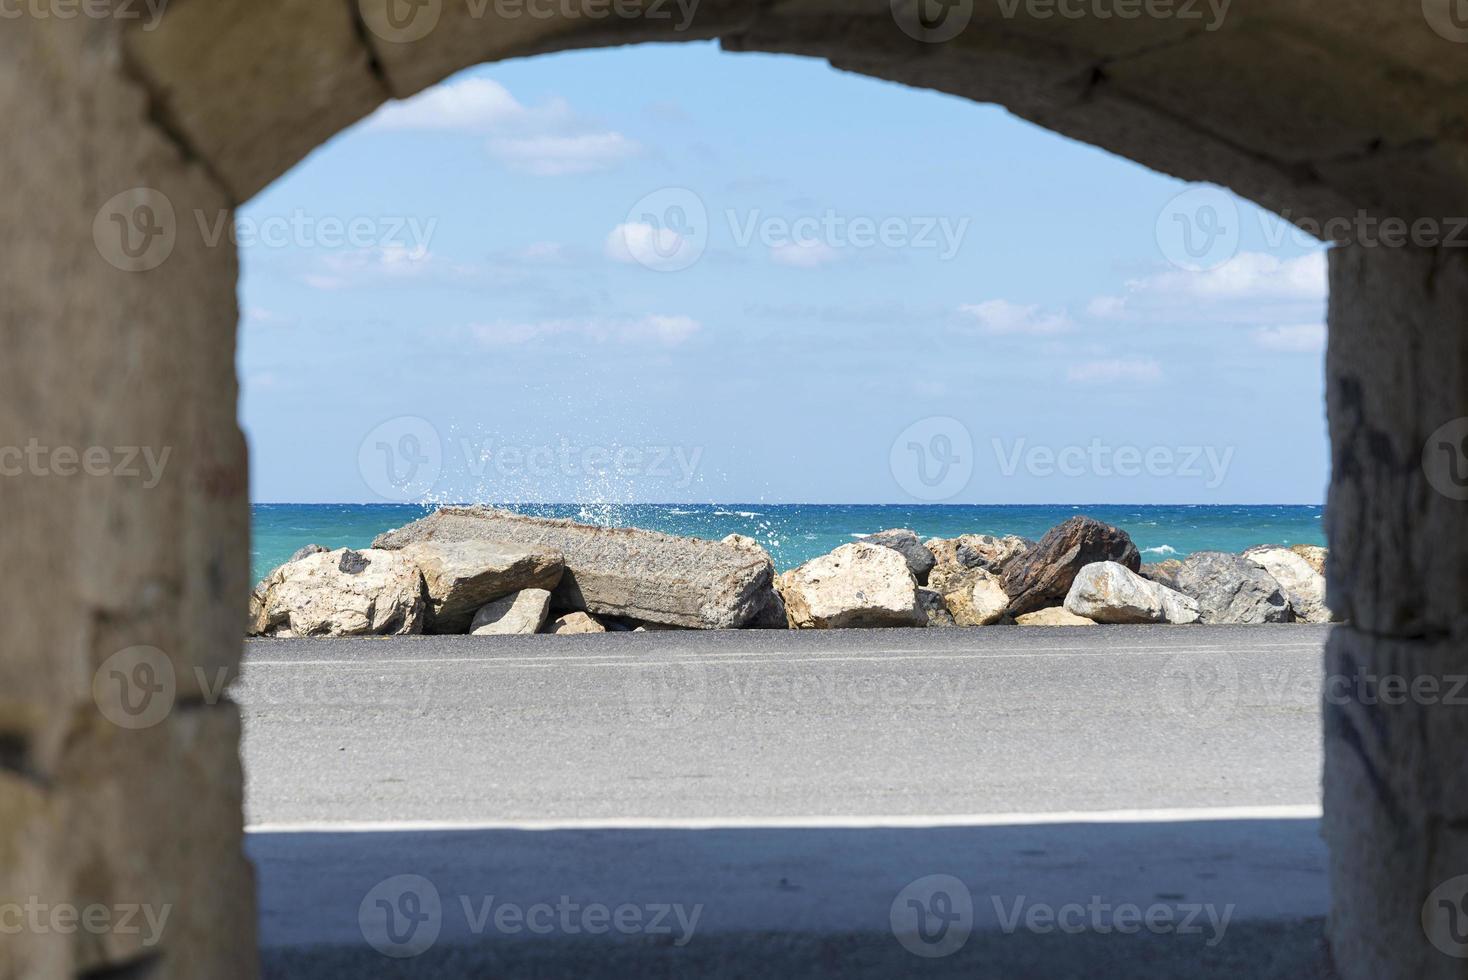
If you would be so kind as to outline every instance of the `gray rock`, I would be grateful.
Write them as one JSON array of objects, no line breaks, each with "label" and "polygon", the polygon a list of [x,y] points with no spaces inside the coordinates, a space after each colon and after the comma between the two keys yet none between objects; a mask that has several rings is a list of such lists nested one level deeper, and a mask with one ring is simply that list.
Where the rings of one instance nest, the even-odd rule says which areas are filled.
[{"label": "gray rock", "polygon": [[1010,598],[1009,616],[1017,616],[1063,603],[1079,570],[1097,562],[1113,561],[1132,571],[1137,571],[1141,564],[1139,552],[1125,531],[1087,517],[1079,516],[1070,519],[1048,532],[1037,545],[1005,566],[1002,576],[1003,588]]},{"label": "gray rock", "polygon": [[493,600],[527,589],[553,590],[562,578],[564,564],[561,554],[547,549],[528,550],[485,539],[455,542],[431,540],[412,543],[401,549],[400,553],[415,562],[422,572],[432,611],[427,626],[429,632],[443,634],[463,634],[469,632],[477,611]]},{"label": "gray rock", "polygon": [[1077,574],[1064,604],[1066,611],[1102,624],[1126,624],[1159,623],[1188,624],[1197,622],[1200,617],[1199,607],[1193,599],[1145,578],[1114,562],[1101,562],[1086,566]]},{"label": "gray rock", "polygon": [[287,559],[286,563],[295,562],[311,556],[315,554],[325,553],[329,550],[323,546],[313,543],[305,546],[295,552]]},{"label": "gray rock", "polygon": [[967,534],[951,539],[934,538],[924,542],[939,565],[950,565],[965,569],[984,568],[995,573],[1002,572],[1005,566],[1034,547],[1036,543],[1020,536],[1010,535],[999,537],[983,534]]},{"label": "gray rock", "polygon": [[1250,624],[1291,622],[1294,618],[1293,611],[1278,582],[1261,565],[1240,556],[1219,552],[1198,552],[1186,559],[1177,577],[1179,590],[1198,602],[1202,622],[1206,624]]},{"label": "gray rock", "polygon": [[758,608],[745,628],[762,629],[788,629],[786,606],[783,598],[775,586],[775,569],[773,560],[765,548],[754,539],[743,535],[731,534],[722,539],[722,544],[740,548],[758,557],[767,564],[770,575],[770,585],[757,600]]},{"label": "gray rock", "polygon": [[551,593],[544,589],[530,588],[496,599],[479,609],[474,616],[470,628],[470,634],[477,636],[500,635],[521,635],[538,633],[545,623],[550,609]]},{"label": "gray rock", "polygon": [[910,570],[919,584],[925,584],[936,560],[932,552],[925,546],[914,531],[907,529],[889,529],[859,539],[868,543],[892,549],[902,555],[906,561]]},{"label": "gray rock", "polygon": [[942,595],[931,589],[924,587],[918,587],[917,593],[918,604],[927,617],[927,625],[931,628],[951,628],[957,626],[955,619],[948,608]]},{"label": "gray rock", "polygon": [[1175,591],[1177,590],[1177,572],[1182,568],[1182,561],[1177,559],[1167,559],[1161,562],[1144,564],[1139,568],[1139,574],[1143,577]]},{"label": "gray rock", "polygon": [[766,557],[723,543],[634,529],[590,526],[568,521],[529,517],[487,507],[449,507],[377,538],[376,546],[394,550],[419,541],[498,541],[520,550],[557,552],[564,556],[565,572],[553,595],[553,609],[582,611],[664,624],[707,629],[748,627],[769,618],[772,568]]}]

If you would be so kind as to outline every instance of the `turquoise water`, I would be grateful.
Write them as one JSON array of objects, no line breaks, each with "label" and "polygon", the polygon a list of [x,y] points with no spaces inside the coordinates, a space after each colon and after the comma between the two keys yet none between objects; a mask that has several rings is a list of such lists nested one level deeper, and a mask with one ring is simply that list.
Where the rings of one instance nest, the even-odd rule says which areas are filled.
[{"label": "turquoise water", "polygon": [[[1261,543],[1323,545],[1322,507],[1289,505],[1244,506],[992,505],[682,505],[542,505],[516,508],[523,512],[575,519],[589,523],[638,527],[717,540],[733,532],[748,535],[763,543],[783,571],[862,535],[894,527],[910,527],[924,537],[953,537],[965,533],[1016,534],[1034,538],[1073,515],[1084,514],[1126,529],[1149,562],[1205,550],[1239,551]],[[253,507],[252,561],[254,580],[258,580],[304,545],[314,543],[329,547],[367,547],[377,534],[424,516],[430,509],[416,505],[326,505],[258,504]]]}]

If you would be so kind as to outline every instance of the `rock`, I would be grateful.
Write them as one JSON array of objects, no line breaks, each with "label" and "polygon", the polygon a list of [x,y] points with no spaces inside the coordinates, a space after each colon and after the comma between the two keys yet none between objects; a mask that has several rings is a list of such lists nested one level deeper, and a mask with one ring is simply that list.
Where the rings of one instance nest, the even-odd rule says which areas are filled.
[{"label": "rock", "polygon": [[928,618],[917,597],[917,585],[904,557],[889,548],[858,541],[840,547],[830,554],[816,558],[780,577],[780,588],[785,600],[791,627],[801,629],[908,626],[925,626]]},{"label": "rock", "polygon": [[775,570],[773,560],[766,549],[755,539],[740,534],[731,534],[722,539],[722,544],[738,548],[758,557],[767,564],[770,575],[770,586],[765,590],[757,603],[757,609],[745,628],[768,629],[787,629],[787,615],[783,598],[775,587]]},{"label": "rock", "polygon": [[1066,610],[1076,615],[1104,624],[1170,623],[1188,624],[1197,622],[1200,614],[1197,603],[1189,597],[1147,579],[1114,562],[1101,562],[1086,566],[1077,574],[1063,606]]},{"label": "rock", "polygon": [[470,633],[477,636],[500,635],[521,635],[538,633],[546,621],[549,612],[551,597],[550,591],[538,588],[530,588],[497,599],[483,606],[475,613],[470,626]]},{"label": "rock", "polygon": [[948,608],[942,595],[934,590],[920,586],[917,590],[917,597],[919,605],[926,615],[928,628],[948,628],[955,627],[957,623]]},{"label": "rock", "polygon": [[1292,549],[1274,546],[1259,546],[1245,551],[1244,557],[1262,566],[1281,587],[1294,612],[1296,620],[1308,623],[1330,623],[1332,616],[1326,604],[1326,580],[1308,558]]},{"label": "rock", "polygon": [[748,627],[769,620],[772,567],[767,558],[730,544],[627,528],[596,527],[568,521],[529,517],[489,507],[445,507],[414,523],[378,537],[376,546],[396,550],[414,542],[491,540],[529,551],[554,551],[564,556],[566,570],[553,594],[553,608],[705,629]]},{"label": "rock", "polygon": [[1294,545],[1289,549],[1304,558],[1318,574],[1324,575],[1329,550],[1323,547],[1307,545]]},{"label": "rock", "polygon": [[1290,622],[1294,618],[1289,602],[1279,584],[1262,566],[1240,556],[1219,552],[1198,552],[1187,558],[1177,576],[1180,591],[1198,601],[1201,622],[1208,624],[1250,624]]},{"label": "rock", "polygon": [[475,613],[491,601],[528,589],[554,590],[562,577],[564,564],[561,554],[548,550],[528,550],[486,540],[460,542],[426,541],[409,544],[398,552],[416,563],[422,572],[432,609],[426,631],[443,634],[469,633]]},{"label": "rock", "polygon": [[330,550],[323,546],[313,543],[305,546],[295,552],[287,559],[286,564],[298,561],[316,554],[325,553]]},{"label": "rock", "polygon": [[1098,562],[1113,561],[1134,572],[1140,568],[1140,554],[1128,535],[1122,530],[1087,517],[1079,516],[1070,519],[1048,532],[1036,546],[1008,563],[1002,574],[1002,584],[1011,601],[1008,612],[1013,617],[1062,603],[1068,594],[1077,573],[1086,566]]},{"label": "rock", "polygon": [[1038,626],[1042,627],[1065,626],[1088,626],[1097,625],[1094,621],[1084,617],[1078,616],[1061,607],[1052,607],[1021,615],[1015,618],[1015,624],[1022,626]]},{"label": "rock", "polygon": [[331,552],[320,552],[279,567],[258,586],[252,601],[251,635],[286,637],[323,636],[403,635],[422,633],[430,610],[420,568],[409,558],[399,553],[381,550],[357,551],[342,549]]},{"label": "rock", "polygon": [[583,612],[572,612],[561,616],[550,622],[544,631],[548,634],[561,635],[597,634],[607,632],[606,628],[593,617]]},{"label": "rock", "polygon": [[974,627],[991,625],[1005,620],[1010,597],[1004,592],[999,576],[983,568],[974,568],[968,570],[958,577],[948,582],[949,590],[943,595],[957,625],[963,627]]},{"label": "rock", "polygon": [[927,582],[928,576],[935,563],[935,556],[920,540],[916,532],[908,529],[890,529],[859,539],[868,543],[892,549],[903,556],[916,580],[920,585]]},{"label": "rock", "polygon": [[1175,591],[1177,590],[1176,581],[1177,572],[1182,568],[1182,561],[1178,559],[1167,559],[1161,562],[1144,564],[1140,567],[1139,574],[1143,577]]},{"label": "rock", "polygon": [[932,538],[923,543],[934,556],[937,564],[945,564],[965,568],[982,567],[994,572],[1001,572],[1008,563],[1034,547],[1034,543],[1028,539],[1013,535],[998,537],[991,535],[967,534],[953,539]]}]

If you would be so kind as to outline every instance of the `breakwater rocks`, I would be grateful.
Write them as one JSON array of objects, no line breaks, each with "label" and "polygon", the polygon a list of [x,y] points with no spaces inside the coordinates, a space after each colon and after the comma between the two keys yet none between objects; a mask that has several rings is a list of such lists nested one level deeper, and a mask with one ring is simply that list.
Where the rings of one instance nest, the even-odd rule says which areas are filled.
[{"label": "breakwater rocks", "polygon": [[1260,546],[1238,555],[1212,551],[1147,566],[1125,531],[1086,517],[1071,518],[1036,541],[1013,536],[972,535],[923,541],[912,530],[892,529],[854,541],[780,575],[759,543],[738,535],[715,541],[525,516],[488,507],[446,507],[405,527],[384,533],[367,550],[304,548],[257,585],[250,598],[249,634],[278,637],[393,635],[425,633],[476,634],[581,633],[676,629],[822,629],[864,627],[970,628],[1003,625],[1046,625],[1330,622],[1325,602],[1324,548]]}]

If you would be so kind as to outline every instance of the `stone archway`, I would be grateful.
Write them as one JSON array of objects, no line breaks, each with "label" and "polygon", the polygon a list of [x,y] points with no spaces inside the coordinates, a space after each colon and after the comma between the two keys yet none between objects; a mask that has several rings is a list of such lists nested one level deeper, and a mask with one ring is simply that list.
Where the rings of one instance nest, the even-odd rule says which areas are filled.
[{"label": "stone archway", "polygon": [[[1468,506],[1423,458],[1431,435],[1468,413],[1468,266],[1455,216],[1468,215],[1468,35],[1449,0],[1236,0],[1217,21],[1204,3],[959,0],[918,13],[915,0],[704,0],[687,23],[659,0],[580,0],[570,8],[521,0],[177,0],[155,20],[134,0],[102,0],[80,9],[57,2],[32,4],[0,33],[0,115],[5,127],[0,219],[7,261],[0,271],[0,445],[21,450],[22,470],[0,479],[0,565],[7,573],[0,665],[0,891],[48,902],[169,904],[175,911],[166,944],[153,948],[114,934],[27,932],[0,945],[0,975],[250,976],[255,972],[251,873],[242,856],[238,712],[218,691],[239,660],[248,553],[247,459],[234,414],[235,255],[229,241],[200,233],[355,119],[474,63],[577,47],[718,37],[728,49],[820,56],[845,69],[1003,104],[1023,118],[1185,179],[1214,181],[1346,243],[1332,253],[1328,391],[1334,458],[1330,503],[1331,603],[1354,623],[1336,632],[1327,659],[1333,674],[1435,677],[1445,690],[1468,669]],[[1454,756],[1468,730],[1461,707],[1444,700],[1386,706],[1350,684],[1326,702],[1326,834],[1332,850],[1332,954],[1345,977],[1464,976],[1465,967],[1427,943],[1419,918],[1428,891],[1468,869],[1468,778]],[[128,474],[140,448],[170,455],[153,480]]]}]

